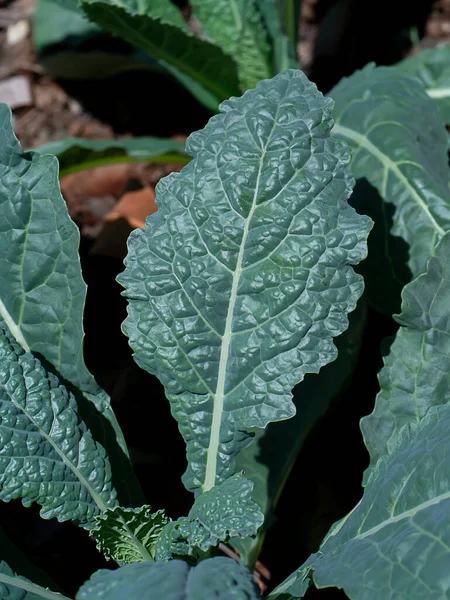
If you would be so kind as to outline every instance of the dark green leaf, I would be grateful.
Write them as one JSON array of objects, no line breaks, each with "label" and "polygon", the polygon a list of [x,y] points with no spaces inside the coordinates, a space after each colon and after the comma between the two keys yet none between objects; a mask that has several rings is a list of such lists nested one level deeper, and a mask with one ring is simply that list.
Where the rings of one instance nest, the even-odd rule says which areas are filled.
[{"label": "dark green leaf", "polygon": [[70,173],[118,162],[155,162],[159,163],[170,162],[185,164],[191,159],[184,154],[184,143],[166,139],[147,137],[117,140],[91,140],[67,137],[57,142],[52,142],[35,149],[42,154],[53,154],[57,156],[60,166],[60,177]]},{"label": "dark green leaf", "polygon": [[96,438],[107,448],[108,454],[115,465],[114,474],[119,480],[128,477],[126,490],[119,490],[124,502],[130,501],[128,493],[139,495],[128,458],[126,444],[107,395],[98,385],[84,363],[83,354],[83,316],[86,286],[82,278],[78,253],[79,231],[70,218],[59,188],[57,159],[51,156],[43,156],[35,152],[24,153],[12,130],[10,108],[0,103],[0,130],[2,134],[0,153],[0,321],[5,323],[19,344],[44,361],[46,366],[56,374],[61,381],[77,394],[77,401],[82,405],[83,415]]},{"label": "dark green leaf", "polygon": [[296,47],[297,30],[299,26],[300,0],[258,0],[258,7],[262,14],[271,39],[273,58],[273,69],[275,73],[281,72],[289,68],[298,68],[299,64]]},{"label": "dark green leaf", "polygon": [[283,422],[270,424],[265,430],[255,430],[255,442],[239,454],[236,460],[237,468],[243,471],[248,478],[255,483],[252,497],[265,514],[265,522],[256,539],[235,539],[230,542],[239,552],[243,562],[248,565],[253,565],[257,558],[265,533],[272,524],[274,517],[274,510],[293,465],[312,427],[327,410],[332,400],[336,398],[347,385],[357,361],[365,323],[366,303],[361,299],[356,309],[349,317],[350,327],[334,341],[338,351],[336,360],[322,368],[318,374],[307,375],[303,381],[293,389],[293,398],[296,409],[295,416]]},{"label": "dark green leaf", "polygon": [[1,560],[0,563],[0,599],[5,600],[70,600],[70,599],[58,593],[53,592],[47,588],[42,587],[16,574],[5,561]]},{"label": "dark green leaf", "polygon": [[145,2],[143,6],[136,0],[83,0],[82,6],[89,18],[108,31],[121,37],[136,47],[144,50],[152,56],[173,76],[189,89],[206,106],[215,111],[222,100],[240,93],[237,76],[236,66],[231,58],[224,54],[220,48],[204,40],[197,38],[192,34],[150,13]]},{"label": "dark green leaf", "polygon": [[41,516],[48,519],[56,517],[59,521],[72,520],[82,525],[91,525],[94,516],[116,504],[116,495],[111,483],[111,468],[103,448],[97,444],[78,415],[78,409],[73,395],[62,386],[54,375],[47,373],[38,360],[29,353],[25,352],[0,329],[0,499],[7,501],[20,498],[26,507],[37,501],[42,507]]},{"label": "dark green leaf", "polygon": [[260,596],[256,585],[249,571],[231,559],[222,556],[200,562],[196,567],[190,567],[183,561],[158,562],[153,564],[145,563],[137,563],[123,567],[115,571],[100,570],[92,578],[81,587],[76,596],[76,600],[149,600],[213,600],[258,600]]},{"label": "dark green leaf", "polygon": [[386,355],[384,367],[379,374],[380,388],[373,413],[362,420],[361,425],[366,445],[371,454],[371,470],[380,457],[395,450],[399,432],[406,423],[419,423],[427,413],[430,407],[434,405],[447,403],[450,397],[450,340],[449,336],[450,312],[450,236],[448,233],[437,246],[434,257],[429,260],[427,271],[405,287],[402,296],[402,313],[395,318],[402,325],[389,349],[386,343]]},{"label": "dark green leaf", "polygon": [[191,5],[194,9],[194,13],[200,22],[203,32],[227,54],[233,57],[238,67],[239,77],[243,90],[253,88],[259,81],[269,78],[272,74],[269,63],[269,46],[267,42],[265,29],[258,9],[256,0],[191,0]]},{"label": "dark green leaf", "polygon": [[220,542],[227,542],[231,537],[245,538],[249,536],[255,536],[263,521],[263,515],[255,502],[251,499],[253,484],[238,473],[221,484],[204,493],[197,497],[189,513],[188,517],[182,518],[170,523],[166,526],[157,542],[156,549],[157,558],[161,560],[168,560],[173,557],[193,556],[198,549],[204,552],[211,547],[217,546]]},{"label": "dark green leaf", "polygon": [[147,220],[147,228],[131,233],[125,272],[119,277],[129,301],[128,316],[124,326],[139,365],[161,379],[187,445],[189,465],[184,481],[189,489],[209,490],[235,473],[234,456],[252,440],[245,430],[294,416],[291,389],[308,373],[314,373],[337,356],[332,339],[348,328],[348,313],[354,309],[364,284],[351,267],[365,257],[370,220],[356,214],[346,201],[354,184],[346,169],[349,158],[345,144],[330,138],[332,101],[325,99],[300,71],[286,71],[271,80],[259,83],[256,89],[221,105],[222,114],[212,118],[205,129],[190,136],[185,150],[195,158],[181,173],[171,174],[157,185],[158,212]]}]

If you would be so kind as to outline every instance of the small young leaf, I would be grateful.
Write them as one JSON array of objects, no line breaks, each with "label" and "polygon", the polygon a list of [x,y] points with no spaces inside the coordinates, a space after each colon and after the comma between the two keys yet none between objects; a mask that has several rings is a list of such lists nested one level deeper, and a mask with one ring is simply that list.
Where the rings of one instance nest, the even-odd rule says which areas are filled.
[{"label": "small young leaf", "polygon": [[5,561],[0,560],[0,598],[3,600],[71,600],[60,593],[54,592],[48,589],[38,585],[16,574]]},{"label": "small young leaf", "polygon": [[399,432],[406,423],[419,423],[427,413],[430,407],[434,405],[447,403],[450,397],[450,342],[449,335],[450,313],[449,307],[450,289],[450,234],[446,234],[436,248],[434,256],[429,260],[427,271],[405,287],[402,294],[402,313],[395,317],[401,326],[385,358],[384,366],[379,375],[380,389],[373,413],[361,420],[361,427],[366,444],[371,456],[371,463],[366,477],[381,456],[389,454],[396,448]]},{"label": "small young leaf", "polygon": [[97,517],[95,525],[91,530],[91,535],[97,540],[97,548],[107,557],[122,563],[132,563],[155,558],[155,544],[162,530],[171,520],[160,510],[152,513],[150,506],[143,506],[136,509],[126,509],[119,507],[109,510]]},{"label": "small young leaf", "polygon": [[82,0],[82,6],[89,18],[108,31],[123,38],[134,46],[146,51],[158,61],[172,76],[176,78],[210,109],[216,111],[219,103],[226,98],[240,93],[236,66],[233,60],[217,46],[199,38],[152,12],[149,8],[152,4],[136,2],[138,0]]},{"label": "small young leaf", "polygon": [[250,572],[244,567],[231,559],[223,557],[216,557],[201,562],[196,567],[189,567],[184,561],[177,561],[150,563],[137,563],[125,566],[114,571],[101,570],[96,573],[81,587],[76,596],[76,600],[125,600],[204,600],[260,600],[260,594]]},{"label": "small young leaf", "polygon": [[246,430],[294,416],[291,389],[308,373],[314,373],[337,356],[332,339],[347,329],[349,316],[363,290],[362,278],[354,273],[352,266],[365,257],[370,220],[357,214],[347,203],[354,182],[346,170],[349,158],[346,145],[330,138],[332,101],[323,97],[301,71],[287,71],[235,99],[222,103],[221,114],[211,119],[205,129],[190,136],[185,151],[196,158],[183,170],[160,181],[157,187],[158,212],[147,219],[147,228],[131,233],[125,272],[119,276],[129,302],[124,331],[128,336],[138,364],[161,379],[187,445],[188,467],[184,482],[189,489],[209,490],[235,473],[234,456],[252,441]]},{"label": "small young leaf", "polygon": [[70,173],[118,162],[147,162],[160,163],[169,162],[185,164],[191,159],[184,154],[184,143],[168,139],[144,137],[116,140],[92,140],[68,137],[60,141],[52,142],[35,149],[41,154],[53,154],[58,158],[60,169],[60,177]]},{"label": "small young leaf", "polygon": [[374,231],[369,241],[369,257],[362,267],[370,300],[379,309],[389,314],[398,311],[400,304],[400,292],[411,276],[415,277],[424,271],[435,244],[450,227],[450,211],[449,172],[447,161],[447,135],[437,108],[425,92],[421,84],[399,74],[395,68],[369,66],[342,81],[329,93],[336,103],[334,114],[336,120],[333,135],[350,143],[353,150],[351,169],[358,182],[351,200],[352,205],[360,212],[367,214],[375,219]]},{"label": "small young leaf", "polygon": [[159,560],[168,560],[174,557],[194,556],[196,549],[204,551],[234,537],[244,538],[248,536],[255,536],[258,529],[263,523],[263,515],[256,503],[251,499],[253,484],[238,473],[221,484],[197,497],[187,517],[179,519],[166,525],[156,545],[156,555]]},{"label": "small young leaf", "polygon": [[269,64],[269,46],[266,39],[266,32],[255,0],[191,0],[191,4],[204,32],[207,36],[235,60],[238,67],[239,79],[244,90],[255,87],[259,81],[269,78],[272,74]]},{"label": "small young leaf", "polygon": [[85,425],[79,418],[77,405],[73,395],[62,386],[54,375],[46,372],[38,360],[21,349],[4,330],[0,330],[0,499],[6,501],[19,498],[26,507],[37,501],[42,507],[41,516],[48,519],[56,517],[59,521],[72,520],[81,525],[89,525],[97,514],[116,504],[116,495],[111,483],[111,468],[103,448],[95,442]]}]

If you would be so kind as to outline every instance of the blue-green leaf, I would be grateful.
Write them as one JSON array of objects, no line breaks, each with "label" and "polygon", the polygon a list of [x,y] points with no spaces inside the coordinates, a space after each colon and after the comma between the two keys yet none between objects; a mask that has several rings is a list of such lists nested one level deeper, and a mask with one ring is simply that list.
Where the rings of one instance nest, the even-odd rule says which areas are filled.
[{"label": "blue-green leaf", "polygon": [[197,550],[204,551],[234,537],[243,538],[256,535],[258,529],[263,523],[263,515],[258,506],[252,499],[253,484],[247,479],[243,478],[241,474],[236,474],[221,484],[197,497],[187,517],[167,524],[156,544],[156,555],[159,560],[167,560],[174,557],[193,556]]},{"label": "blue-green leaf", "polygon": [[231,559],[222,557],[217,557],[203,561],[195,567],[190,567],[183,561],[158,562],[153,564],[145,563],[137,563],[123,567],[115,571],[100,570],[81,587],[76,596],[76,600],[125,600],[186,600],[254,600],[258,600],[260,596],[256,585],[249,571]]},{"label": "blue-green leaf", "polygon": [[380,376],[381,389],[373,415],[363,420],[363,430],[371,457],[371,465],[366,478],[364,495],[353,511],[333,527],[318,552],[271,595],[270,600],[303,597],[294,593],[291,584],[307,586],[310,571],[317,587],[342,587],[349,597],[356,600],[401,600],[444,599],[449,597],[450,533],[450,405],[449,397],[450,317],[449,289],[450,285],[450,233],[447,233],[436,248],[435,256],[429,260],[427,272],[406,286],[399,320],[402,326],[393,343]]},{"label": "blue-green leaf", "polygon": [[83,315],[86,292],[86,286],[82,278],[78,252],[80,232],[68,215],[67,207],[60,193],[58,175],[58,163],[55,157],[34,152],[23,152],[12,130],[10,108],[0,104],[0,319],[8,328],[18,343],[42,360],[77,397],[88,425],[98,441],[104,445],[115,465],[114,474],[120,480],[128,479],[126,489],[120,490],[123,502],[130,502],[130,496],[140,496],[129,461],[127,447],[106,393],[102,390],[86,367],[83,356]]},{"label": "blue-green leaf", "polygon": [[286,71],[271,80],[260,83],[256,89],[223,104],[220,115],[212,118],[206,128],[190,136],[185,149],[195,159],[180,173],[170,175],[157,184],[158,212],[147,220],[147,228],[131,233],[125,271],[119,278],[129,302],[128,317],[123,326],[140,366],[161,378],[186,444],[189,466],[184,480],[188,488],[207,491],[236,472],[234,456],[252,440],[245,430],[294,416],[291,389],[308,373],[314,373],[337,356],[332,339],[348,327],[348,312],[354,309],[364,284],[351,267],[365,257],[370,220],[357,214],[347,203],[353,182],[346,169],[349,158],[346,145],[330,138],[332,101],[324,98],[300,71]]},{"label": "blue-green leaf", "polygon": [[366,445],[371,455],[370,471],[381,456],[392,453],[396,447],[399,432],[406,423],[420,423],[432,405],[446,404],[450,398],[450,242],[450,234],[447,234],[438,245],[434,256],[429,260],[427,271],[405,287],[402,296],[402,312],[394,318],[402,325],[392,344],[388,348],[383,368],[379,374],[380,388],[373,413],[362,420],[361,425]]},{"label": "blue-green leaf", "polygon": [[424,50],[412,57],[402,61],[394,66],[398,71],[403,74],[417,79],[423,86],[428,96],[434,100],[438,106],[443,120],[446,124],[450,124],[450,43],[443,46]]},{"label": "blue-green leaf", "polygon": [[63,387],[55,376],[46,372],[38,360],[29,353],[25,353],[7,333],[0,329],[0,499],[6,501],[20,498],[26,507],[37,501],[42,507],[40,515],[44,518],[56,518],[61,521],[70,519],[82,525],[92,524],[93,518],[101,512],[116,505],[116,494],[111,483],[111,468],[103,448],[97,444],[79,416],[76,402],[72,394]]},{"label": "blue-green leaf", "polygon": [[423,272],[436,243],[450,227],[450,207],[449,170],[447,162],[447,135],[437,108],[419,82],[399,74],[395,68],[369,66],[341,81],[330,93],[336,103],[334,114],[336,120],[333,135],[350,143],[352,150],[351,171],[358,182],[351,200],[352,206],[375,219],[375,226],[369,242],[369,257],[362,267],[370,300],[379,309],[389,314],[399,311],[401,289],[408,281]]},{"label": "blue-green leaf", "polygon": [[33,583],[27,579],[16,574],[4,560],[0,560],[0,598],[3,600],[68,600],[70,599],[59,593],[54,592],[49,589]]}]

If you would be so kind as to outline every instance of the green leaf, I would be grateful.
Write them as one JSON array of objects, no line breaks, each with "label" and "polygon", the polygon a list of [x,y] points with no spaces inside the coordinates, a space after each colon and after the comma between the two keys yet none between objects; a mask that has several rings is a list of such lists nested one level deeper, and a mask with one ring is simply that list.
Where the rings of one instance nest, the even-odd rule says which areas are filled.
[{"label": "green leaf", "polygon": [[81,525],[89,525],[97,514],[116,504],[116,495],[111,482],[111,468],[103,448],[96,442],[79,416],[75,399],[53,374],[46,372],[39,361],[29,353],[25,353],[4,331],[0,329],[0,499],[6,501],[20,498],[26,507],[37,501],[42,507],[41,516],[47,519],[56,518],[60,521],[72,520]]},{"label": "green leaf", "polygon": [[16,574],[5,561],[0,560],[0,599],[11,600],[70,600],[68,598],[59,593],[53,592],[47,588],[38,585]]},{"label": "green leaf", "polygon": [[402,61],[395,66],[398,71],[407,76],[413,77],[420,81],[427,93],[437,104],[441,113],[442,118],[446,124],[450,123],[450,44],[443,45],[445,46],[424,50],[412,57]]},{"label": "green leaf", "polygon": [[108,164],[120,162],[149,162],[160,163],[171,162],[185,164],[190,160],[184,153],[184,143],[168,139],[145,137],[117,140],[91,140],[69,137],[56,142],[50,143],[35,149],[42,154],[51,154],[56,155],[59,161],[61,177],[67,174]]},{"label": "green leaf", "polygon": [[153,564],[145,563],[137,563],[123,567],[115,571],[100,570],[87,582],[81,587],[76,596],[76,600],[100,600],[106,598],[110,600],[164,600],[240,600],[258,600],[260,596],[256,585],[249,571],[243,566],[228,558],[218,557],[203,561],[195,567],[190,567],[183,561],[158,562]]},{"label": "green leaf", "polygon": [[235,63],[220,48],[204,40],[197,38],[192,34],[150,12],[148,3],[142,4],[136,0],[83,0],[82,6],[89,18],[108,31],[123,38],[131,44],[149,53],[174,77],[180,81],[195,96],[210,109],[216,111],[219,103],[226,98],[240,93]]},{"label": "green leaf", "polygon": [[202,31],[227,54],[233,57],[238,67],[239,79],[244,90],[255,87],[258,82],[271,76],[271,70],[269,64],[269,46],[267,42],[265,29],[255,0],[191,0],[191,5],[202,27]]},{"label": "green leaf", "polygon": [[447,137],[437,108],[418,82],[399,75],[395,68],[369,66],[341,81],[330,93],[336,102],[334,114],[336,120],[333,135],[350,143],[353,149],[351,167],[353,175],[363,184],[356,186],[351,202],[357,209],[375,219],[374,233],[369,242],[369,260],[362,266],[370,301],[379,309],[389,314],[399,310],[401,288],[409,279],[422,273],[435,244],[450,227],[450,208],[449,171],[447,161]]},{"label": "green leaf", "polygon": [[446,234],[436,248],[435,255],[429,260],[427,271],[405,287],[402,296],[402,313],[395,317],[401,327],[387,353],[384,366],[379,375],[380,389],[373,413],[360,422],[366,445],[371,455],[370,471],[381,456],[392,453],[396,448],[399,432],[406,423],[420,423],[432,405],[447,403],[450,397],[450,355],[449,324],[450,312],[449,308],[450,288],[450,234]]},{"label": "green leaf", "polygon": [[[389,455],[382,457],[372,471],[363,498],[354,510],[333,529],[318,553],[308,560],[303,572],[308,568],[314,568],[313,581],[318,588],[334,586],[342,588],[350,598],[357,600],[413,600],[447,598],[449,590],[448,567],[450,560],[450,483],[449,470],[450,438],[448,434],[450,426],[450,403],[443,406],[433,406],[419,425],[407,425],[402,429],[395,450]],[[303,597],[296,594],[282,596],[281,591],[292,591],[288,583],[295,580],[295,574],[270,596],[270,600]]]},{"label": "green leaf", "polygon": [[196,549],[204,551],[234,537],[244,538],[250,536],[255,536],[263,521],[263,515],[255,502],[251,498],[254,484],[240,474],[236,474],[221,484],[197,497],[187,517],[179,519],[166,525],[156,545],[156,555],[159,560],[168,560],[174,557],[194,556]]},{"label": "green leaf", "polygon": [[300,10],[301,0],[258,0],[258,7],[261,12],[264,19],[265,25],[271,39],[273,68],[274,73],[278,73],[290,68],[299,68],[299,62],[296,48],[297,42],[297,32],[299,24]]},{"label": "green leaf", "polygon": [[66,40],[67,43],[75,47],[82,42],[87,40],[101,31],[99,27],[89,22],[83,14],[82,10],[75,11],[60,5],[52,0],[38,0],[34,14],[33,33],[33,40],[37,52],[41,52],[46,48],[52,45],[60,43]]},{"label": "green leaf", "polygon": [[97,540],[97,547],[108,559],[112,558],[118,562],[123,563],[141,562],[145,560],[154,560],[156,541],[164,527],[169,523],[170,519],[160,510],[152,513],[150,506],[143,506],[136,509],[125,509],[121,507],[117,507],[112,510],[108,510],[103,514],[97,517],[95,526],[91,530],[91,535]]},{"label": "green leaf", "polygon": [[292,597],[281,593],[292,592],[291,583],[313,569],[314,583],[319,587],[337,586],[343,588],[349,597],[358,600],[420,600],[424,598],[447,598],[449,590],[448,566],[450,562],[450,427],[449,374],[450,346],[449,339],[450,305],[448,301],[450,282],[450,232],[437,245],[435,256],[429,260],[427,272],[406,286],[403,295],[402,313],[398,319],[402,326],[393,343],[380,376],[381,389],[373,414],[362,421],[362,427],[371,458],[371,466],[366,476],[365,491],[362,499],[352,512],[333,527],[318,552],[271,595],[270,600]]},{"label": "green leaf", "polygon": [[127,490],[119,490],[123,496],[123,502],[129,501],[128,494],[139,495],[128,458],[126,444],[107,395],[98,385],[84,363],[83,354],[83,315],[86,291],[86,286],[82,278],[78,253],[79,231],[70,218],[59,188],[57,159],[51,156],[43,156],[35,152],[24,153],[12,129],[10,108],[0,103],[0,126],[2,134],[0,155],[0,323],[4,323],[22,347],[44,361],[47,368],[55,372],[59,379],[75,393],[88,425],[97,439],[104,445],[115,465],[114,474],[119,480],[128,477]]},{"label": "green leaf", "polygon": [[255,563],[266,532],[273,523],[275,507],[292,468],[306,438],[314,425],[327,410],[332,400],[342,393],[349,381],[357,362],[366,320],[366,304],[362,298],[354,312],[350,314],[348,329],[334,341],[338,352],[337,359],[322,368],[318,374],[307,375],[303,381],[293,389],[293,400],[296,407],[296,415],[290,419],[279,423],[269,424],[265,430],[256,430],[254,443],[239,454],[236,459],[237,468],[245,473],[246,477],[255,483],[252,497],[264,513],[265,517],[264,526],[260,528],[256,539],[234,539],[230,542],[240,553],[241,561],[249,566]]},{"label": "green leaf", "polygon": [[325,99],[300,71],[287,71],[221,106],[222,114],[212,118],[206,128],[190,136],[185,149],[195,159],[180,172],[162,179],[157,186],[158,212],[147,220],[147,228],[131,233],[125,271],[119,277],[129,301],[128,317],[123,326],[140,366],[160,377],[186,443],[189,466],[184,479],[188,489],[209,490],[235,473],[234,456],[252,441],[246,430],[294,416],[291,389],[308,373],[314,373],[337,356],[332,339],[348,327],[348,317],[362,292],[363,282],[350,266],[364,259],[370,220],[357,214],[347,203],[353,181],[347,172],[348,153],[345,145],[328,137],[331,122],[332,101]]}]

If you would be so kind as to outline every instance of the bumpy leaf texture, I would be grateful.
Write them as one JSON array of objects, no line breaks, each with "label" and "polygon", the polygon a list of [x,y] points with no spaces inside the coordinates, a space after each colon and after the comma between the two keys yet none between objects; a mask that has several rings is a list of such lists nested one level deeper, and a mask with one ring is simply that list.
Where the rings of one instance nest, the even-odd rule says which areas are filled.
[{"label": "bumpy leaf texture", "polygon": [[336,120],[333,135],[350,143],[352,150],[351,170],[357,182],[351,202],[359,211],[375,218],[375,227],[369,241],[369,257],[362,267],[369,297],[377,308],[391,314],[400,310],[400,290],[411,279],[422,273],[437,241],[450,229],[450,208],[449,171],[447,160],[447,135],[437,108],[419,82],[400,75],[395,68],[369,66],[342,81],[329,93],[336,103],[334,114]]},{"label": "bumpy leaf texture", "polygon": [[90,525],[95,515],[116,504],[116,495],[111,482],[111,468],[103,448],[95,442],[85,425],[80,419],[75,399],[58,381],[54,375],[46,372],[38,360],[21,349],[4,330],[0,330],[0,499],[6,501],[20,498],[26,507],[37,501],[42,507],[40,515],[44,518],[56,518],[61,521],[70,519],[81,525]]},{"label": "bumpy leaf texture", "polygon": [[258,9],[258,3],[254,0],[192,0],[191,4],[205,34],[235,60],[238,66],[239,79],[244,90],[254,87],[258,82],[271,76],[270,61],[270,50],[261,14]]},{"label": "bumpy leaf texture", "polygon": [[350,598],[358,600],[420,600],[424,598],[443,600],[450,597],[450,436],[450,408],[448,376],[450,321],[449,287],[450,283],[450,233],[437,245],[435,257],[429,260],[427,271],[404,289],[402,313],[399,318],[402,327],[397,335],[380,376],[381,390],[373,414],[363,421],[363,429],[372,460],[366,481],[363,498],[350,514],[334,526],[317,554],[310,558],[296,574],[271,595],[270,599],[298,597],[292,590],[291,584],[306,586],[308,572],[312,570],[314,582],[318,587],[341,586]]},{"label": "bumpy leaf texture", "polygon": [[76,600],[98,600],[106,598],[110,600],[180,600],[248,600],[256,600],[261,597],[249,571],[243,566],[228,558],[217,557],[203,561],[194,567],[190,567],[183,561],[158,562],[153,564],[145,563],[138,563],[126,566],[114,571],[100,570],[81,587],[76,596]]},{"label": "bumpy leaf texture", "polygon": [[97,542],[97,548],[108,558],[112,558],[118,562],[123,563],[140,562],[146,560],[154,560],[156,542],[163,529],[171,521],[161,510],[152,512],[150,506],[144,506],[134,509],[127,509],[120,507],[109,510],[97,517],[95,526],[90,530]]},{"label": "bumpy leaf texture", "polygon": [[86,292],[86,286],[82,277],[78,253],[79,243],[79,230],[70,218],[59,188],[58,163],[54,156],[43,156],[35,152],[23,152],[13,132],[9,107],[0,103],[0,324],[5,324],[16,340],[24,349],[33,353],[75,393],[87,424],[94,435],[105,447],[114,466],[114,473],[122,502],[139,502],[140,494],[128,457],[127,447],[106,393],[102,390],[86,367],[83,356],[83,315]]},{"label": "bumpy leaf texture", "polygon": [[346,145],[330,138],[332,101],[323,97],[301,71],[286,71],[243,95],[223,103],[220,115],[213,117],[204,129],[190,136],[185,149],[195,158],[182,172],[165,177],[157,186],[158,212],[147,220],[147,228],[131,234],[125,272],[119,277],[129,302],[128,317],[123,326],[140,366],[161,378],[186,444],[189,466],[184,480],[188,488],[207,491],[235,473],[234,455],[251,441],[245,430],[294,416],[291,389],[308,373],[316,372],[337,356],[332,339],[348,327],[348,312],[353,310],[364,286],[351,267],[365,257],[370,220],[357,214],[347,203],[353,181],[346,169],[349,157]]},{"label": "bumpy leaf texture", "polygon": [[258,528],[262,525],[264,517],[258,506],[252,499],[253,484],[247,479],[243,478],[241,474],[236,474],[221,484],[197,497],[189,513],[188,517],[182,518],[168,524],[157,541],[156,548],[157,559],[168,560],[174,557],[180,557],[194,555],[197,550],[205,551],[221,542],[225,542],[234,537],[243,538],[256,535]]}]

